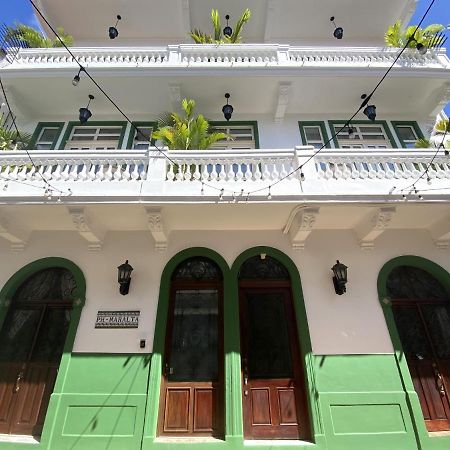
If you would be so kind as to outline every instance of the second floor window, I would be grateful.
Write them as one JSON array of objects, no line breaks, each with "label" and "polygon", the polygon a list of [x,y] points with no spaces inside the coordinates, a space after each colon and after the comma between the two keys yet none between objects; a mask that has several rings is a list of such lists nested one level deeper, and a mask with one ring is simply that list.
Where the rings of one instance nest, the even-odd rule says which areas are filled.
[{"label": "second floor window", "polygon": [[257,148],[255,134],[254,126],[250,125],[234,125],[230,124],[229,126],[216,125],[212,124],[214,131],[226,133],[230,136],[229,138],[216,142],[211,148],[215,150],[226,149],[231,149],[244,150]]},{"label": "second floor window", "polygon": [[36,140],[35,147],[38,150],[50,150],[54,148],[54,144],[58,137],[60,132],[60,127],[43,127],[40,132]]},{"label": "second floor window", "polygon": [[[346,149],[356,149],[360,148],[377,149],[383,149],[392,148],[391,142],[383,126],[378,124],[351,124],[354,131],[351,139],[349,135],[349,128],[347,127],[342,130],[337,136],[339,148]],[[336,123],[333,128],[337,131],[345,124]]]},{"label": "second floor window", "polygon": [[64,148],[70,150],[113,150],[118,149],[122,133],[122,127],[108,126],[93,127],[85,126],[74,126]]},{"label": "second floor window", "polygon": [[134,128],[131,129],[132,139],[133,139],[131,145],[129,145],[129,148],[136,149],[147,149],[151,146],[152,142],[151,136],[154,129],[154,125],[142,125],[144,126],[137,125],[137,130]]}]

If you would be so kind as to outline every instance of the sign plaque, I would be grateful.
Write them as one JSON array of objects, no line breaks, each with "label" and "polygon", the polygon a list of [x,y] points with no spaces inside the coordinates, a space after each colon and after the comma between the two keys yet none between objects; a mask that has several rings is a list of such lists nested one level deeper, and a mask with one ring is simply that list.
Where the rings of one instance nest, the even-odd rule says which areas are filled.
[{"label": "sign plaque", "polygon": [[140,311],[98,311],[96,320],[95,324],[95,328],[138,328]]}]

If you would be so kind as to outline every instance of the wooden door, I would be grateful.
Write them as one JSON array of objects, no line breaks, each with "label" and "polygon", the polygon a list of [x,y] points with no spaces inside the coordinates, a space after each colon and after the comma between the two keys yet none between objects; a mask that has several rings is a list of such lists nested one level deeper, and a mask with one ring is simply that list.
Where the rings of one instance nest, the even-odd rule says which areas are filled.
[{"label": "wooden door", "polygon": [[309,435],[309,426],[306,405],[305,387],[299,350],[295,316],[289,287],[272,287],[274,282],[266,282],[264,287],[243,287],[241,282],[240,295],[241,352],[244,428],[245,439],[307,439]]},{"label": "wooden door", "polygon": [[219,438],[223,436],[223,384],[222,375],[223,359],[222,304],[221,283],[196,281],[173,283],[166,336],[166,345],[163,370],[159,418],[159,434],[173,436],[213,436]]},{"label": "wooden door", "polygon": [[41,434],[48,405],[53,389],[70,319],[69,305],[60,305],[51,307],[45,304],[34,304],[29,306],[23,305],[12,308],[6,319],[0,334],[0,433],[7,434],[18,434],[38,436]]},{"label": "wooden door", "polygon": [[394,317],[415,389],[418,395],[426,426],[429,432],[450,430],[450,324],[450,307],[448,303],[419,301],[410,301],[396,301],[393,306]]}]

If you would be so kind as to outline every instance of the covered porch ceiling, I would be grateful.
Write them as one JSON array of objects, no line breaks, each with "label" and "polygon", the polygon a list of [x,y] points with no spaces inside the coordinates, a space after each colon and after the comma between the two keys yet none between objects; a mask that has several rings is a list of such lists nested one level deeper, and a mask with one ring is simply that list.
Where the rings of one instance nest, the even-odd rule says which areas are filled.
[{"label": "covered porch ceiling", "polygon": [[[37,0],[37,3],[53,26],[63,26],[68,33],[72,34],[78,43],[84,42],[88,43],[101,42],[105,45],[127,45],[131,42],[160,43],[179,43],[190,41],[186,34],[192,29],[198,28],[207,32],[211,30],[210,14],[211,8],[218,8],[224,23],[226,13],[231,16],[232,26],[245,8],[249,7],[253,15],[244,32],[245,42],[285,42],[322,43],[322,45],[335,45],[336,41],[332,35],[333,28],[329,18],[335,15],[337,24],[345,29],[345,40],[362,43],[367,42],[382,44],[386,28],[400,18],[406,24],[415,9],[416,0],[360,0],[356,2],[352,0],[286,0],[282,1],[268,0],[229,0],[225,3],[207,0],[113,0],[104,1],[80,0],[73,2],[63,2],[59,0]],[[114,24],[117,13],[123,17],[119,27],[121,38],[110,42],[107,35],[107,27]]]},{"label": "covered porch ceiling", "polygon": [[[360,95],[371,91],[385,71],[373,69],[344,71],[340,69],[317,70],[304,68],[296,69],[297,73],[287,70],[272,71],[220,70],[207,70],[194,76],[188,71],[173,73],[148,70],[118,71],[110,72],[98,69],[89,69],[98,82],[127,114],[134,120],[155,118],[163,111],[174,110],[183,97],[196,99],[198,110],[212,120],[222,119],[221,111],[226,91],[231,94],[230,102],[234,108],[233,120],[248,120],[262,114],[274,116],[280,104],[285,105],[285,114],[292,114],[300,117],[311,116],[322,118],[342,118],[351,115],[361,104]],[[73,87],[71,81],[76,72],[75,68],[41,72],[17,73],[4,70],[2,76],[13,109],[21,122],[53,120],[77,120],[79,108],[87,104],[88,94],[96,96],[90,107],[96,120],[120,118],[117,111],[90,81],[84,77],[77,88]],[[410,76],[405,76],[405,70],[393,70],[371,100],[377,107],[378,118],[425,120],[442,109],[449,90],[447,72],[436,73],[411,71]],[[287,94],[283,89],[287,85]]]}]

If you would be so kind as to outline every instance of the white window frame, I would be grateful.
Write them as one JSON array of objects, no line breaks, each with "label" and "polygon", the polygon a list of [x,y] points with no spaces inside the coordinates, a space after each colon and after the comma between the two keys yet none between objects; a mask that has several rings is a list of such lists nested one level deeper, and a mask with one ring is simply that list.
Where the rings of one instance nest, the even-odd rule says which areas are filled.
[{"label": "white window frame", "polygon": [[[392,144],[388,134],[383,124],[376,123],[374,124],[368,123],[356,124],[352,123],[351,126],[355,131],[354,132],[355,139],[348,139],[348,127],[336,135],[337,142],[340,149],[392,149]],[[371,127],[380,129],[384,139],[371,139],[366,136],[381,134],[378,132],[371,133],[366,131],[361,131],[361,128],[371,128]],[[336,133],[342,128],[345,122],[340,123],[333,123],[334,131]]]},{"label": "white window frame", "polygon": [[[65,146],[65,150],[115,150],[119,148],[120,143],[123,132],[123,125],[103,125],[81,126],[74,125],[71,130]],[[96,130],[91,134],[79,134],[85,137],[90,136],[93,138],[89,140],[73,140],[75,133],[78,129]],[[106,133],[100,134],[100,129],[121,129],[118,134],[114,133],[108,134]],[[98,139],[106,136],[117,136],[117,140]]]},{"label": "white window frame", "polygon": [[[218,141],[211,146],[211,149],[216,150],[228,150],[232,149],[239,150],[252,149],[256,149],[255,128],[253,124],[243,125],[234,125],[231,123],[228,125],[214,125],[214,123],[211,123],[210,128],[217,132],[222,132],[231,136],[225,139],[227,140]],[[234,134],[229,131],[233,129],[249,129],[251,133],[235,135],[238,136],[250,136],[250,139],[244,140],[238,140],[232,139]]]}]

